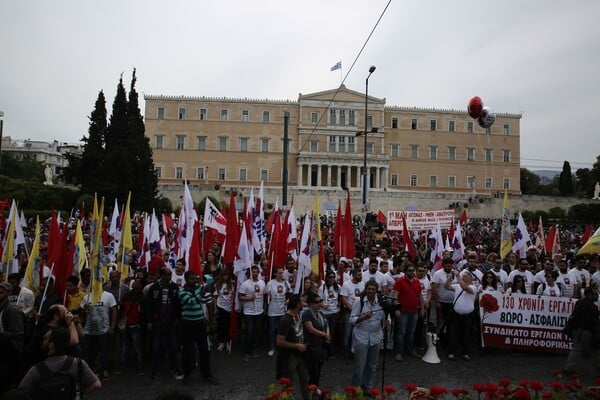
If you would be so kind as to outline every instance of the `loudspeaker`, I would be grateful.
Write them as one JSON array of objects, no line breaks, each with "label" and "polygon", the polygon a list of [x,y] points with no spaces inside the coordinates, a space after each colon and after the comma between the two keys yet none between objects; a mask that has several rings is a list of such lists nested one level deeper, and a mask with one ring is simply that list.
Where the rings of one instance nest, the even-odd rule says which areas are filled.
[{"label": "loudspeaker", "polygon": [[427,349],[426,353],[422,358],[422,360],[428,363],[440,363],[441,361],[437,354],[436,344],[438,340],[436,333],[432,332],[427,332],[426,335]]}]

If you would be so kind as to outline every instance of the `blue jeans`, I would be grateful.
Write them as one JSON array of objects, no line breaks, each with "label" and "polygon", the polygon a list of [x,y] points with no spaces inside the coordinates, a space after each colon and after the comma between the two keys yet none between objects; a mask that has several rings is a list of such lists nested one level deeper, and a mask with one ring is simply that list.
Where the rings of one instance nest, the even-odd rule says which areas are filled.
[{"label": "blue jeans", "polygon": [[412,313],[402,312],[400,316],[396,321],[394,335],[394,351],[399,354],[414,352],[414,334],[418,318],[418,313],[416,312]]},{"label": "blue jeans", "polygon": [[351,350],[352,338],[352,334],[353,326],[350,321],[350,311],[345,311],[343,316],[344,320],[344,324],[343,347],[343,353],[350,356]]},{"label": "blue jeans", "polygon": [[353,373],[351,382],[352,386],[360,386],[365,394],[369,392],[367,391],[373,387],[373,379],[377,365],[380,345],[379,343],[369,345],[360,343],[355,343],[355,347],[353,369]]},{"label": "blue jeans", "polygon": [[281,318],[281,316],[268,316],[268,331],[267,335],[268,341],[268,348],[269,350],[273,350],[275,349],[276,337],[276,332],[279,321]]},{"label": "blue jeans", "polygon": [[108,333],[98,335],[84,335],[83,352],[84,359],[89,365],[93,369],[94,362],[93,364],[91,357],[91,351],[93,344],[98,343],[100,348],[99,353],[100,363],[100,367],[102,371],[108,370],[109,343]]},{"label": "blue jeans", "polygon": [[126,336],[123,341],[123,344],[121,356],[121,365],[126,365],[129,357],[129,353],[132,347],[136,354],[136,369],[143,369],[143,340],[142,329],[140,325],[135,325],[126,328]]},{"label": "blue jeans", "polygon": [[167,350],[169,358],[169,370],[178,370],[177,357],[177,344],[176,331],[172,321],[167,321],[162,322],[158,321],[153,321],[152,326],[152,374],[157,375],[161,370],[164,350]]},{"label": "blue jeans", "polygon": [[254,346],[255,338],[257,329],[259,324],[262,319],[262,314],[258,315],[244,315],[244,319],[246,326],[246,334],[244,346],[244,350],[245,354],[252,354]]}]

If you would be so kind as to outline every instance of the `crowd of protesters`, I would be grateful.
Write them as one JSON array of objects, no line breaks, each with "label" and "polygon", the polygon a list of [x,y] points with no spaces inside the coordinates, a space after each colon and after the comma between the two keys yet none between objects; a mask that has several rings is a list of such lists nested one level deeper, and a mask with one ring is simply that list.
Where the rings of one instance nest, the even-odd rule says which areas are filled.
[{"label": "crowd of protesters", "polygon": [[[398,363],[406,357],[420,358],[426,346],[425,333],[427,323],[435,323],[448,359],[469,361],[478,340],[479,317],[476,298],[481,292],[492,291],[591,299],[600,284],[600,260],[598,255],[575,256],[579,229],[563,230],[561,238],[563,253],[548,257],[532,246],[526,256],[519,259],[513,252],[503,259],[499,255],[499,221],[471,221],[464,226],[465,258],[454,261],[451,249],[445,249],[441,260],[432,263],[427,235],[416,237],[417,257],[411,257],[397,234],[385,231],[384,224],[355,222],[356,255],[351,260],[336,254],[332,245],[333,219],[324,217],[321,221],[325,251],[323,276],[313,272],[308,276],[299,278],[297,262],[290,256],[285,265],[266,268],[266,257],[257,257],[244,278],[235,277],[231,267],[220,264],[221,244],[217,243],[203,257],[203,269],[200,275],[187,270],[185,259],[179,259],[171,266],[169,250],[156,250],[146,265],[137,264],[136,250],[132,250],[129,277],[121,276],[112,260],[106,259],[106,277],[100,301],[93,305],[90,288],[91,274],[88,268],[68,278],[65,296],[54,291],[54,278],[48,268],[43,266],[39,287],[31,290],[23,285],[23,271],[3,277],[0,286],[0,334],[3,358],[1,375],[8,378],[3,389],[20,384],[27,370],[50,355],[43,342],[52,335],[53,327],[63,328],[68,334],[68,343],[61,348],[65,355],[82,358],[100,380],[106,381],[127,367],[155,382],[166,379],[173,379],[188,383],[196,366],[207,384],[219,385],[210,365],[210,351],[231,353],[233,336],[240,335],[244,363],[258,362],[258,356],[277,357],[276,376],[289,376],[304,389],[310,384],[319,385],[322,364],[335,353],[354,365],[347,370],[353,384],[370,389],[384,326],[389,323],[389,347]],[[395,306],[387,321],[382,314],[372,317],[387,296]],[[293,294],[297,279],[302,279],[300,294]],[[241,318],[231,318],[238,305]],[[569,362],[569,369],[577,368],[576,362]],[[88,373],[86,383],[95,385]]]}]

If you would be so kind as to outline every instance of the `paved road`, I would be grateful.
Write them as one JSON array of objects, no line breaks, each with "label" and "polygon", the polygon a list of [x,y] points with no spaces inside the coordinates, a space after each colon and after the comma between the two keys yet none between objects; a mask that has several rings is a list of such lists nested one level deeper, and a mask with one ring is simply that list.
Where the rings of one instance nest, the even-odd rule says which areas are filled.
[{"label": "paved road", "polygon": [[[401,362],[394,361],[390,352],[386,355],[385,383],[403,390],[405,384],[410,383],[426,387],[436,384],[451,388],[472,388],[474,383],[495,383],[504,378],[517,382],[523,379],[531,380],[535,379],[547,384],[554,380],[553,372],[562,368],[566,355],[526,352],[517,353],[505,350],[486,349],[481,351],[475,351],[470,362],[445,360],[441,351],[442,362],[438,364],[428,364],[421,360],[411,358]],[[234,353],[230,355],[213,351],[211,355],[214,374],[220,382],[220,386],[211,386],[203,382],[196,369],[190,385],[185,386],[164,373],[157,384],[151,384],[148,376],[137,376],[131,371],[126,371],[104,383],[100,391],[86,397],[88,399],[102,399],[127,400],[154,399],[162,390],[179,389],[193,394],[196,399],[264,399],[268,385],[274,382],[275,358],[267,357],[266,353],[246,363],[242,361],[241,345],[234,345]],[[321,387],[341,390],[350,382],[351,368],[342,358],[334,358],[326,363],[321,382]],[[584,384],[589,385],[593,383],[595,375],[590,362],[580,372]],[[380,388],[383,374],[381,355],[377,376],[377,387]]]}]

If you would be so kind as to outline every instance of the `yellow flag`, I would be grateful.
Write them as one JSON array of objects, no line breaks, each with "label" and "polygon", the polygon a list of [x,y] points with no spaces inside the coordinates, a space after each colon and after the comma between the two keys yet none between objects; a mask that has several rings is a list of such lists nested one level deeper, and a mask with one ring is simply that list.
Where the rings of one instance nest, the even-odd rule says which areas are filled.
[{"label": "yellow flag", "polygon": [[510,253],[513,244],[511,234],[510,215],[507,190],[506,192],[505,190],[504,197],[501,233],[501,249],[500,254],[502,260]]},{"label": "yellow flag", "polygon": [[600,253],[600,227],[588,240],[577,253],[577,255],[582,254],[595,254]]},{"label": "yellow flag", "polygon": [[84,267],[86,263],[87,256],[85,246],[80,220],[77,220],[77,223],[75,235],[75,240],[73,258],[73,271],[77,271],[77,276]]},{"label": "yellow flag", "polygon": [[94,212],[95,212],[92,227],[94,234],[91,239],[93,246],[91,261],[91,303],[93,307],[95,305],[100,301],[103,290],[103,274],[100,256],[103,250],[102,241],[102,227],[104,204],[104,198],[102,197],[99,209],[97,207],[97,203],[95,199]]},{"label": "yellow flag", "polygon": [[40,237],[40,226],[39,215],[36,219],[35,236],[34,241],[31,249],[26,269],[24,278],[26,287],[33,291],[37,294],[39,289],[40,265],[39,249]]},{"label": "yellow flag", "polygon": [[133,247],[133,243],[131,227],[130,204],[131,192],[129,192],[128,197],[124,211],[124,214],[122,223],[121,236],[117,256],[118,271],[121,273],[121,279],[127,278],[129,274],[128,261],[129,253]]},{"label": "yellow flag", "polygon": [[[10,223],[7,232],[6,238],[6,242],[3,253],[2,258],[2,263],[4,268],[6,272],[6,279],[8,275],[14,272],[18,272],[18,263],[16,257],[15,234],[16,236],[16,225],[19,221],[16,205],[13,199],[10,214]],[[15,270],[15,264],[17,267]]]}]

